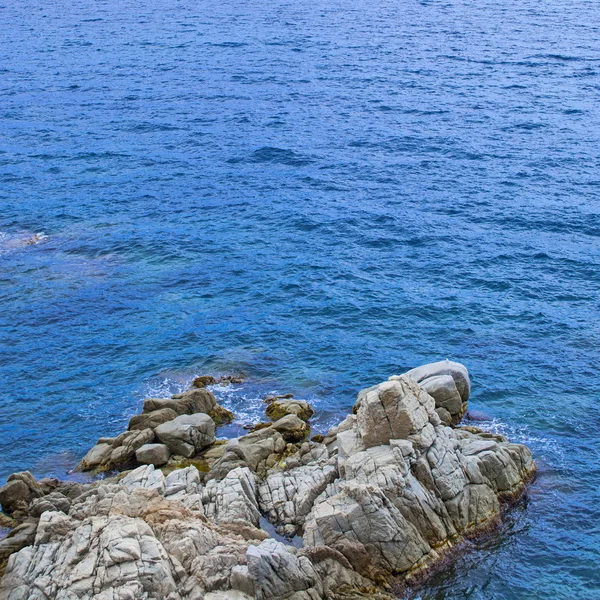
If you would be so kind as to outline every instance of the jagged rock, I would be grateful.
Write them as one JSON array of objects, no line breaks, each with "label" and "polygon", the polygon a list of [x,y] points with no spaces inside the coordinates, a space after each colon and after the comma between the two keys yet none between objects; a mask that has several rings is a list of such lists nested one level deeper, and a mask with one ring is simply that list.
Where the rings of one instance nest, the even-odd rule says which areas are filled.
[{"label": "jagged rock", "polygon": [[[321,579],[310,560],[304,556],[297,556],[290,548],[270,538],[257,546],[252,545],[248,549],[246,556],[249,574],[254,579],[256,600],[282,600],[293,597],[304,600],[319,600],[322,596],[323,588]],[[304,591],[303,595],[297,594]]]},{"label": "jagged rock", "polygon": [[250,470],[246,468],[237,468],[231,471],[220,481],[214,479],[208,482],[203,491],[202,501],[206,516],[210,519],[220,523],[236,523],[258,525],[260,514],[256,498],[256,486],[254,476]]},{"label": "jagged rock", "polygon": [[303,420],[306,421],[313,416],[314,412],[310,405],[306,401],[293,399],[279,399],[277,400],[273,400],[266,409],[266,415],[274,421],[276,421],[287,415],[294,415]]},{"label": "jagged rock", "polygon": [[59,511],[64,513],[68,513],[71,505],[71,499],[59,492],[53,492],[40,498],[34,499],[29,506],[29,514],[34,517],[39,517],[42,513],[50,511]]},{"label": "jagged rock", "polygon": [[168,461],[171,455],[169,448],[164,444],[146,444],[137,449],[135,454],[137,462],[144,464],[150,464],[158,467],[165,465]]},{"label": "jagged rock", "polygon": [[[173,600],[182,597],[177,593],[178,582],[172,571],[168,555],[149,527],[144,521],[119,515],[95,517],[79,522],[60,513],[47,512],[42,515],[36,543],[11,556],[0,592],[0,600],[41,600],[47,598],[71,597],[84,599],[117,598],[162,598]],[[62,590],[73,590],[69,596],[59,595]]]},{"label": "jagged rock", "polygon": [[161,409],[136,415],[129,420],[128,430],[135,430],[154,429],[161,424],[172,420],[179,416],[177,412],[170,408],[163,408]]},{"label": "jagged rock", "polygon": [[195,495],[201,493],[202,489],[199,472],[195,467],[191,466],[186,468],[174,470],[166,476],[164,496],[170,499],[183,499],[189,495]]},{"label": "jagged rock", "polygon": [[364,395],[356,413],[356,426],[362,442],[365,448],[389,443],[390,439],[407,439],[414,443],[419,449],[425,449],[430,446],[435,437],[434,426],[439,424],[439,418],[435,412],[435,405],[433,399],[413,381],[407,377],[403,376],[395,380],[384,382]]},{"label": "jagged rock", "polygon": [[285,471],[271,471],[258,489],[259,506],[273,524],[279,534],[292,538],[303,526],[305,517],[309,513],[316,498],[323,492],[327,485],[335,480],[338,476],[335,459],[319,464],[310,464]]},{"label": "jagged rock", "polygon": [[121,479],[119,484],[130,490],[137,488],[155,489],[160,493],[164,492],[166,488],[166,483],[164,475],[160,470],[155,469],[153,465],[144,465],[128,473]]},{"label": "jagged rock", "polygon": [[215,440],[215,425],[213,420],[208,415],[201,413],[190,415],[182,415],[171,421],[158,426],[155,430],[156,436],[161,442],[168,446],[172,453],[181,455],[188,458],[193,456],[202,449],[210,445]]}]

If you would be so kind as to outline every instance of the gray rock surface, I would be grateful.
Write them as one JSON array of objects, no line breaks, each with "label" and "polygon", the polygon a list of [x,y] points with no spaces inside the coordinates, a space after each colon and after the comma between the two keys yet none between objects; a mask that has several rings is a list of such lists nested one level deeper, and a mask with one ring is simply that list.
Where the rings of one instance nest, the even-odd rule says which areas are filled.
[{"label": "gray rock surface", "polygon": [[135,454],[137,462],[144,464],[151,464],[155,466],[162,466],[167,463],[171,455],[169,448],[164,444],[158,444],[146,444],[137,449]]},{"label": "gray rock surface", "polygon": [[215,425],[213,420],[208,415],[201,413],[190,415],[181,415],[173,420],[158,426],[155,430],[156,437],[171,450],[172,454],[177,454],[186,457],[191,457],[204,448],[210,445],[215,439]]}]

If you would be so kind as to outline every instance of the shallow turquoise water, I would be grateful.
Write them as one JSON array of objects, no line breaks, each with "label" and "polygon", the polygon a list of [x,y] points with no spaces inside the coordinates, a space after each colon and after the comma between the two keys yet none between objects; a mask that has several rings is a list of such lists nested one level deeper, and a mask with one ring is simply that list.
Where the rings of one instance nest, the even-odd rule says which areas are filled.
[{"label": "shallow turquoise water", "polygon": [[217,391],[242,422],[259,417],[266,392],[295,392],[318,407],[316,429],[325,429],[349,410],[358,389],[419,364],[448,357],[467,363],[473,378],[472,408],[490,416],[484,425],[532,446],[541,474],[498,534],[479,543],[412,596],[424,599],[600,599],[599,551],[600,493],[599,432],[600,160],[600,8],[595,2],[479,1],[256,3],[180,1],[167,5],[151,0],[113,2],[0,2],[0,481],[17,469],[63,476],[98,437],[119,432],[146,394],[179,390],[196,373],[246,372],[247,383]]}]

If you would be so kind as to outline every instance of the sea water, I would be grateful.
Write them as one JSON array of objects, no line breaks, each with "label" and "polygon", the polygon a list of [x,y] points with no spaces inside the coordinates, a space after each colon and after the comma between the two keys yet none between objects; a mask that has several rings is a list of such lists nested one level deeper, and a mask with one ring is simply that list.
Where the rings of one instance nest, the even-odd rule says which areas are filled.
[{"label": "sea water", "polygon": [[314,431],[324,431],[350,410],[358,390],[423,363],[448,358],[466,363],[473,379],[472,409],[480,414],[478,424],[531,446],[540,475],[494,535],[469,544],[469,550],[409,597],[422,599],[599,599],[600,255],[600,4],[589,1],[546,0],[296,1],[0,0],[0,483],[16,469],[64,477],[98,437],[120,433],[145,396],[182,390],[195,374],[245,373],[246,382],[214,390],[238,418],[226,435],[263,416],[265,393],[294,393],[317,408]]}]

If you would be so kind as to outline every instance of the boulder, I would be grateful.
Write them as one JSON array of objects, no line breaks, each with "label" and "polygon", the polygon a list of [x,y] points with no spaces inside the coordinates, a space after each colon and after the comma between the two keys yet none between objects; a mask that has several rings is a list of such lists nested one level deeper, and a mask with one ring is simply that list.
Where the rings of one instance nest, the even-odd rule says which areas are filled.
[{"label": "boulder", "polygon": [[470,379],[468,371],[466,367],[460,363],[447,360],[428,364],[410,370],[404,374],[418,383],[424,382],[427,379],[438,376],[451,376],[454,381],[462,402],[467,402],[470,395]]},{"label": "boulder", "polygon": [[266,415],[274,421],[276,421],[287,415],[294,415],[303,420],[306,421],[312,417],[314,412],[310,405],[305,400],[285,399],[279,399],[271,402],[266,409]]},{"label": "boulder", "polygon": [[144,401],[143,408],[144,413],[148,413],[168,408],[174,411],[179,415],[201,413],[209,413],[217,404],[215,396],[208,390],[204,388],[192,388],[182,393],[173,395],[171,398],[149,398]]},{"label": "boulder", "polygon": [[172,453],[181,455],[188,458],[193,456],[202,449],[210,445],[215,439],[215,425],[213,420],[207,415],[203,413],[189,415],[182,415],[171,421],[158,426],[155,431],[157,437],[163,444],[167,445]]},{"label": "boulder", "polygon": [[89,470],[106,471],[125,467],[134,461],[136,450],[142,446],[154,441],[155,435],[151,428],[142,430],[127,431],[114,438],[105,438],[98,441],[100,442],[89,451],[79,464],[78,468],[85,471]]},{"label": "boulder", "polygon": [[158,467],[165,465],[168,461],[171,455],[169,448],[164,444],[146,444],[140,447],[135,453],[136,459],[139,463],[151,465]]},{"label": "boulder", "polygon": [[308,437],[310,433],[310,426],[294,414],[288,414],[273,423],[272,428],[281,434],[286,441],[290,443],[297,443],[305,441]]},{"label": "boulder", "polygon": [[172,409],[167,407],[161,409],[136,415],[129,420],[128,430],[135,430],[154,429],[161,424],[175,419],[178,415],[178,413]]},{"label": "boulder", "polygon": [[25,482],[18,480],[8,481],[8,482],[0,488],[0,503],[4,511],[9,514],[19,511],[26,512],[31,498],[30,492]]},{"label": "boulder", "polygon": [[209,413],[217,404],[216,398],[209,390],[202,388],[190,388],[190,389],[180,394],[172,395],[173,399],[182,401],[187,404],[189,414],[199,413]]}]

